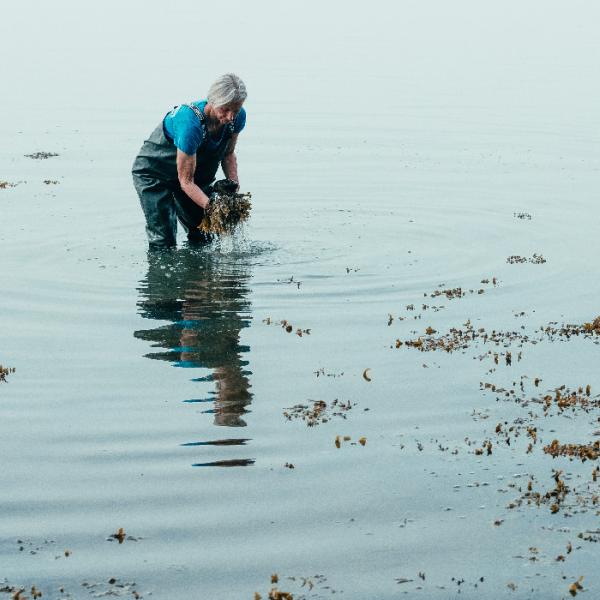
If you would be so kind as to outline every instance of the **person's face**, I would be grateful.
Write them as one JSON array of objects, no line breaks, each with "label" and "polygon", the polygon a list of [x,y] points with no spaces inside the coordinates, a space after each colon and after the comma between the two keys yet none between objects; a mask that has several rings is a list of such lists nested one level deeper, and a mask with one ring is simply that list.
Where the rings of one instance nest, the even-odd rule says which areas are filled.
[{"label": "person's face", "polygon": [[214,107],[214,116],[218,119],[219,123],[224,125],[229,123],[233,121],[241,109],[243,102],[233,102],[218,107]]}]

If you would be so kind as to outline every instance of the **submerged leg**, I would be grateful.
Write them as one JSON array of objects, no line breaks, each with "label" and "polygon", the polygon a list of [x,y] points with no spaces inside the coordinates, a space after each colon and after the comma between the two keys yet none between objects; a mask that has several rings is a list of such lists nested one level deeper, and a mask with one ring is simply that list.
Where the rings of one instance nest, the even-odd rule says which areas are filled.
[{"label": "submerged leg", "polygon": [[142,209],[146,219],[146,231],[150,249],[156,249],[172,247],[176,245],[177,218],[174,201],[173,192],[158,180],[134,174],[133,178],[135,188],[139,196]]},{"label": "submerged leg", "polygon": [[209,243],[213,240],[213,236],[199,230],[198,227],[204,216],[205,211],[196,204],[182,191],[180,190],[174,192],[175,206],[177,217],[187,234],[189,242],[194,245],[204,245]]}]

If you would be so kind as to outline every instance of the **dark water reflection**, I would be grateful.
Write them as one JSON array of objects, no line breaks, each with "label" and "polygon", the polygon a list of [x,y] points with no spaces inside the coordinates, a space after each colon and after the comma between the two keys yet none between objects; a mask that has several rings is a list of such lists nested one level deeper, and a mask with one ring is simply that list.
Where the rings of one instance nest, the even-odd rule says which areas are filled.
[{"label": "dark water reflection", "polygon": [[[175,251],[149,256],[147,276],[138,284],[138,311],[145,319],[169,323],[134,332],[134,337],[151,343],[153,350],[144,356],[151,359],[172,362],[174,366],[189,369],[209,369],[210,373],[191,379],[198,382],[214,382],[214,388],[207,397],[187,398],[183,402],[194,404],[207,404],[204,413],[214,415],[213,421],[216,426],[243,427],[247,425],[243,417],[252,399],[250,375],[244,356],[250,348],[240,344],[240,331],[250,323],[249,281],[251,274],[250,258],[243,255],[227,255],[183,248]],[[244,445],[250,440],[229,438],[221,440],[186,442],[184,446],[221,446]],[[217,461],[214,466],[233,466],[252,463],[251,459],[237,459],[233,461]]]}]

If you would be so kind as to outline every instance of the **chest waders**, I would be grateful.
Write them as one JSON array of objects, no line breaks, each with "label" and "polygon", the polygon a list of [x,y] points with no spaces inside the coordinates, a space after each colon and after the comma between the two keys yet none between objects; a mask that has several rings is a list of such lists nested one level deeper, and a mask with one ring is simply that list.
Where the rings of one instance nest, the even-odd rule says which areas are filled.
[{"label": "chest waders", "polygon": [[[197,227],[204,216],[204,210],[191,200],[181,189],[177,173],[176,159],[177,148],[165,133],[162,121],[144,143],[135,160],[132,169],[133,180],[146,220],[146,228],[150,249],[176,246],[177,219],[179,220],[191,242],[206,243],[211,240],[211,236],[200,232]],[[204,114],[196,105],[186,104],[198,118],[204,133],[202,142],[196,153],[196,170],[194,176],[195,183],[205,191],[214,180],[219,166],[225,154],[230,139],[234,132],[233,123],[226,125],[217,146],[211,146]]]}]

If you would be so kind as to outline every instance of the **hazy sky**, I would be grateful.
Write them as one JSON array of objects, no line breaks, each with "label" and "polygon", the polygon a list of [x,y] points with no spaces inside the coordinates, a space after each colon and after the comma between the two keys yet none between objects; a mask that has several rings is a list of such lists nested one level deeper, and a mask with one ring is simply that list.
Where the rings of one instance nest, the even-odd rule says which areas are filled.
[{"label": "hazy sky", "polygon": [[60,107],[85,104],[92,110],[110,105],[127,110],[168,106],[179,99],[202,97],[214,76],[233,69],[246,79],[255,110],[281,104],[333,112],[339,107],[388,112],[400,106],[436,104],[529,108],[531,113],[553,118],[565,107],[583,117],[595,107],[600,90],[600,43],[596,28],[600,18],[600,4],[592,1],[416,1],[327,2],[311,0],[280,3],[273,0],[203,4],[190,0],[163,2],[101,2],[60,0],[49,3],[26,1],[4,3],[0,23],[3,123],[22,119],[20,108],[53,110]]}]

